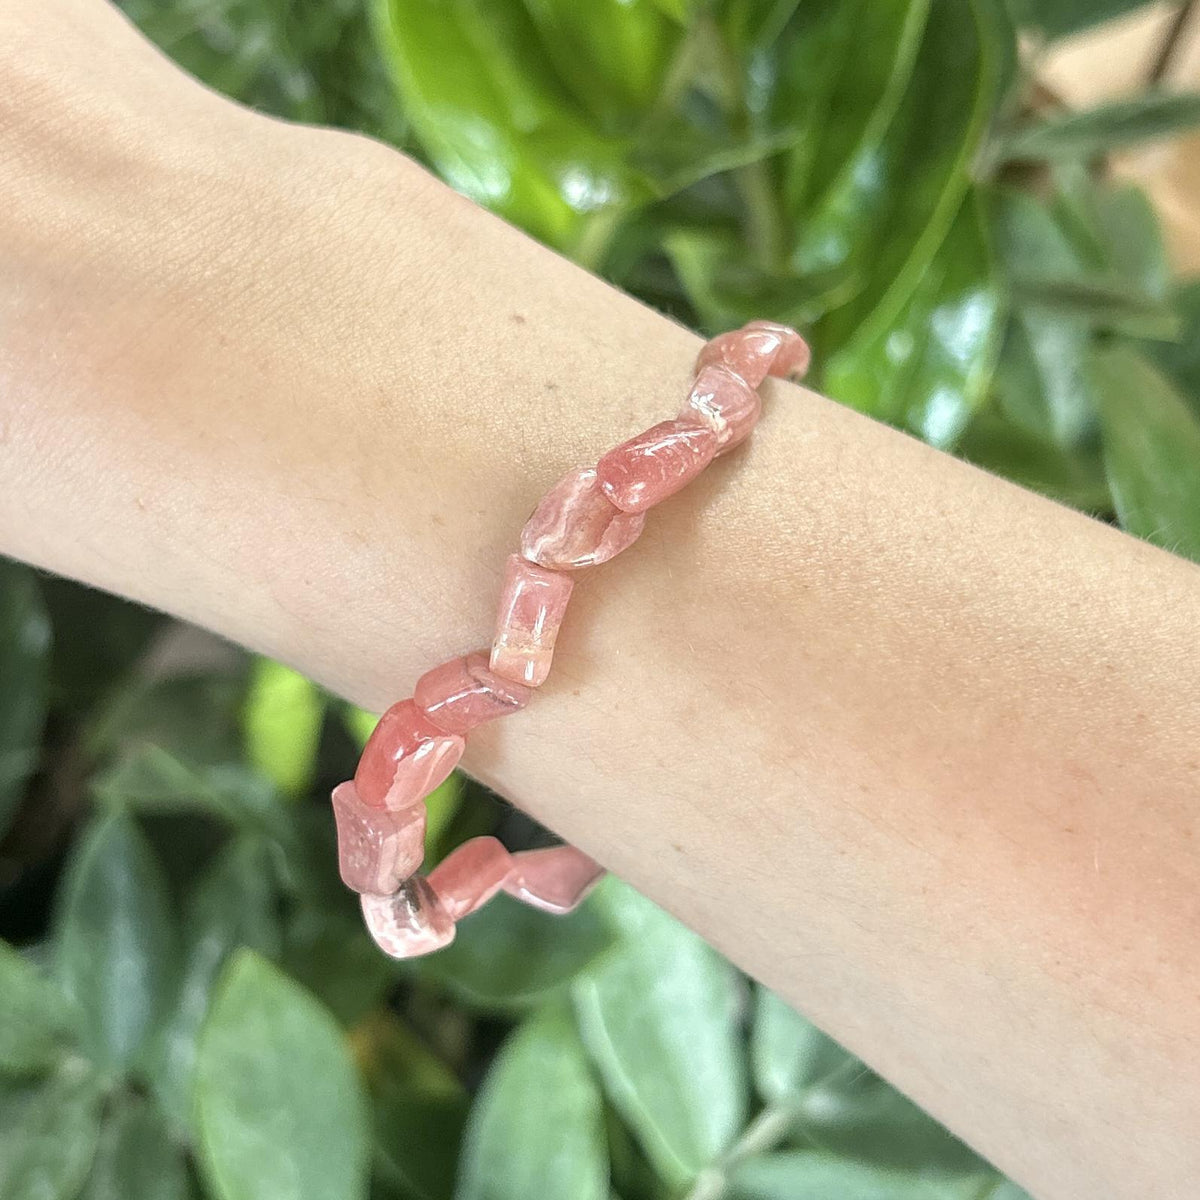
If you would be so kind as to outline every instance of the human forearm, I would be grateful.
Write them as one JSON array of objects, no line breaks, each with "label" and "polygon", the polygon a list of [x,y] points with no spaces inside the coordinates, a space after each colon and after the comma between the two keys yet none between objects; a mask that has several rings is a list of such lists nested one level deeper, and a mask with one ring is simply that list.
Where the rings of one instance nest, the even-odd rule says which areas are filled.
[{"label": "human forearm", "polygon": [[[754,440],[652,516],[642,542],[578,586],[549,683],[525,713],[476,734],[465,765],[675,911],[1046,1197],[1186,1195],[1200,1114],[1194,933],[1198,922],[1196,824],[1200,592],[1195,569],[965,467],[805,391],[773,384]],[[71,151],[23,142],[2,237],[19,250],[3,296],[0,548],[176,612],[299,665],[337,690],[376,709],[406,692],[427,665],[487,641],[498,571],[530,506],[554,478],[677,407],[699,341],[454,197],[399,157],[349,137],[273,126],[191,89],[147,58],[144,79],[169,107],[156,122],[114,122],[116,141],[39,110]],[[1111,1130],[1140,1121],[1136,1153]]]}]

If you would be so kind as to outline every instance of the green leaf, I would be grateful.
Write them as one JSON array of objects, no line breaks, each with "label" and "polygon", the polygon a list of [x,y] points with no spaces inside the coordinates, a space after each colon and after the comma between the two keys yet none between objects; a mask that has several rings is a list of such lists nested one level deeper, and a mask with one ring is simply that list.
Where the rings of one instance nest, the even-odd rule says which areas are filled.
[{"label": "green leaf", "polygon": [[1077,320],[1085,325],[1134,337],[1169,340],[1176,338],[1180,330],[1180,321],[1168,305],[1130,292],[1128,285],[1118,279],[1093,278],[1089,279],[1030,279],[1016,282],[1014,300],[1018,305],[1049,310]]},{"label": "green leaf", "polygon": [[747,1098],[745,1053],[739,1029],[737,972],[699,937],[622,883],[610,879],[592,901],[622,933],[622,942],[578,980],[574,992],[581,1032],[612,1102],[632,1128],[661,1176],[673,1187],[685,1186],[729,1147],[745,1123]]},{"label": "green leaf", "polygon": [[1175,384],[1196,413],[1200,416],[1200,278],[1179,284],[1172,297],[1173,306],[1184,322],[1179,339],[1176,343],[1158,343],[1144,348],[1146,353]]},{"label": "green leaf", "polygon": [[996,380],[998,399],[1007,416],[1035,437],[1074,450],[1096,425],[1096,401],[1085,369],[1097,327],[1120,328],[1157,327],[1157,332],[1170,332],[1179,322],[1162,299],[1142,289],[1143,280],[1154,283],[1150,266],[1126,256],[1122,265],[1109,243],[1120,236],[1115,215],[1101,216],[1107,202],[1093,186],[1076,183],[1059,204],[1047,205],[1028,194],[1005,189],[992,197],[995,235],[1014,296],[1015,318],[1004,344]]},{"label": "green leaf", "polygon": [[997,1183],[995,1188],[984,1196],[982,1200],[1034,1200],[1029,1194],[1010,1181],[1002,1180]]},{"label": "green leaf", "polygon": [[24,795],[26,783],[37,765],[47,700],[47,678],[50,650],[50,628],[39,592],[37,579],[29,568],[0,557],[0,680],[4,680],[0,695],[0,838],[6,831]]},{"label": "green leaf", "polygon": [[630,161],[646,176],[656,195],[664,197],[692,186],[709,177],[724,172],[736,172],[738,168],[753,166],[794,140],[794,135],[786,129],[773,129],[757,134],[718,132],[701,129],[680,118],[652,136],[640,138],[632,149]]},{"label": "green leaf", "polygon": [[175,930],[163,875],[144,836],[130,818],[116,814],[93,822],[77,844],[67,881],[56,934],[57,967],[64,989],[80,1013],[82,1040],[97,1064],[108,1071],[123,1071],[142,1064],[148,1042],[162,1017],[174,981]]},{"label": "green leaf", "polygon": [[451,1200],[468,1104],[466,1092],[451,1071],[393,1014],[379,1010],[353,1030],[356,1057],[365,1067],[374,1113],[376,1164],[379,1174],[413,1200]]},{"label": "green leaf", "polygon": [[125,1097],[108,1117],[102,1130],[93,1166],[81,1200],[185,1200],[188,1195],[188,1180],[184,1161],[161,1118],[149,1102],[130,1097]]},{"label": "green leaf", "polygon": [[353,705],[346,704],[342,706],[341,711],[342,718],[346,728],[360,750],[364,748],[379,719],[379,715]]},{"label": "green leaf", "polygon": [[957,441],[987,393],[1000,342],[1002,306],[993,281],[990,252],[976,203],[970,197],[898,316],[888,327],[873,334],[874,324],[865,326],[829,361],[823,381],[831,396],[873,416],[908,428],[935,446],[950,447]]},{"label": "green leaf", "polygon": [[[1064,285],[1081,290],[1091,308],[1100,303],[1117,308],[1116,318],[1125,310],[1138,314],[1156,313],[1172,337],[1172,315],[1166,303],[1169,297],[1170,267],[1160,225],[1146,194],[1134,186],[1115,186],[1097,180],[1089,170],[1075,163],[1059,166],[1054,173],[1058,188],[1046,204],[1027,192],[1004,189],[996,193],[994,208],[998,238],[1003,246],[1006,265],[1018,288]],[[1060,299],[1050,297],[1059,304],[1071,302],[1069,294]]]},{"label": "green leaf", "polygon": [[602,1098],[569,1015],[554,1004],[537,1015],[512,1035],[497,1057],[473,1107],[466,1136],[455,1200],[609,1200],[609,1178]]},{"label": "green leaf", "polygon": [[1097,352],[1090,365],[1090,376],[1099,400],[1106,470],[1118,516],[1125,530],[1194,560],[1200,560],[1200,420],[1166,378],[1133,349],[1118,346]]},{"label": "green leaf", "polygon": [[1094,398],[1084,370],[1093,340],[1086,323],[1075,317],[1029,305],[1016,313],[1007,330],[994,380],[994,392],[1005,415],[1031,439],[1067,450],[1075,450],[1096,420]]},{"label": "green leaf", "polygon": [[1088,221],[1110,270],[1139,294],[1162,301],[1168,297],[1171,281],[1171,266],[1158,217],[1146,192],[1134,185],[1096,187],[1077,204],[1076,212],[1082,207],[1082,218]]},{"label": "green leaf", "polygon": [[766,1155],[746,1160],[734,1167],[727,1194],[730,1200],[977,1200],[981,1191],[981,1179],[975,1178],[955,1183],[934,1183],[917,1175],[874,1166],[815,1152],[792,1152]]},{"label": "green leaf", "polygon": [[425,843],[427,851],[438,846],[440,841],[447,832],[458,814],[463,800],[463,776],[455,771],[425,798],[426,814],[426,826]]},{"label": "green leaf", "polygon": [[809,1089],[838,1075],[855,1073],[864,1069],[860,1062],[769,990],[759,987],[756,991],[756,1000],[751,1039],[751,1058],[756,1085],[761,1096],[769,1104],[785,1105],[794,1103]]},{"label": "green leaf", "polygon": [[[802,7],[801,0],[723,0],[715,7],[718,21],[731,50],[739,57],[748,57],[751,51],[767,47],[777,39]],[[694,7],[698,7],[696,0],[684,0]]]},{"label": "green leaf", "polygon": [[924,1180],[954,1180],[964,1176],[978,1177],[989,1172],[988,1164],[909,1099],[866,1068],[837,1071],[805,1092],[797,1110],[796,1127],[800,1135],[816,1148],[890,1170],[919,1172]]},{"label": "green leaf", "polygon": [[128,15],[186,71],[250,107],[296,121],[355,129],[389,141],[402,141],[405,125],[371,40],[363,3],[345,1],[293,3],[288,0],[222,0],[217,5],[195,0],[121,0]]},{"label": "green leaf", "polygon": [[436,0],[374,0],[379,43],[413,125],[440,174],[451,186],[494,210],[551,245],[593,262],[599,257],[618,218],[650,197],[648,186],[629,168],[629,142],[597,132],[538,52],[536,32],[522,9],[503,0],[469,0],[449,6]]},{"label": "green leaf", "polygon": [[969,181],[969,171],[997,98],[1005,52],[995,12],[988,0],[933,0],[911,81],[887,132],[875,148],[863,149],[822,212],[811,215],[804,239],[815,247],[811,253],[799,249],[798,267],[850,258],[863,278],[860,296],[826,319],[822,337],[839,344],[853,332],[859,345],[882,344],[925,275],[960,210]]},{"label": "green leaf", "polygon": [[71,1040],[70,1015],[63,996],[59,989],[7,942],[0,941],[0,1073],[24,1074],[43,1070],[58,1061]]},{"label": "green leaf", "polygon": [[1149,91],[1130,98],[1117,100],[1082,112],[1070,112],[1015,131],[995,145],[995,155],[999,161],[1030,160],[1087,159],[1103,155],[1114,149],[1141,142],[1170,138],[1200,124],[1200,95]]},{"label": "green leaf", "polygon": [[997,410],[985,410],[975,417],[956,449],[958,455],[995,474],[1085,512],[1105,516],[1112,512],[1112,503],[1100,453],[1098,436],[1095,445],[1090,441],[1066,451],[1052,442],[1034,435]]},{"label": "green leaf", "polygon": [[367,1195],[368,1140],[366,1108],[359,1078],[342,1033],[331,1016],[306,992],[257,954],[244,950],[232,959],[223,974],[202,1034],[197,1065],[197,1111],[200,1134],[199,1159],[209,1190],[220,1200],[359,1200]]},{"label": "green leaf", "polygon": [[574,0],[524,0],[524,6],[533,20],[545,54],[560,79],[602,127],[614,132],[624,131],[645,116],[662,91],[664,78],[681,39],[680,25],[650,0],[592,0],[583,6]]},{"label": "green leaf", "polygon": [[99,709],[88,732],[87,750],[100,759],[116,759],[135,754],[152,745],[196,767],[225,764],[242,758],[241,714],[244,694],[241,655],[235,655],[229,670],[196,672],[160,677],[136,677]]},{"label": "green leaf", "polygon": [[680,23],[685,23],[688,19],[692,9],[697,0],[654,0],[656,7],[665,14]]},{"label": "green leaf", "polygon": [[1010,7],[1019,23],[1039,30],[1048,37],[1060,37],[1079,32],[1123,14],[1147,5],[1148,0],[1009,0]]},{"label": "green leaf", "polygon": [[80,1059],[67,1060],[51,1079],[22,1085],[0,1085],[0,1195],[6,1200],[70,1200],[77,1195],[93,1159],[99,1126],[100,1090],[91,1068]]},{"label": "green leaf", "polygon": [[300,673],[276,661],[264,658],[256,661],[252,674],[243,716],[247,756],[252,766],[268,777],[284,795],[295,796],[302,794],[312,783],[324,713],[324,700],[319,690]]},{"label": "green leaf", "polygon": [[175,1000],[155,1055],[152,1076],[158,1100],[178,1131],[191,1130],[194,1108],[193,1088],[199,1035],[209,1007],[213,986],[229,955],[244,945],[270,958],[279,955],[281,937],[268,848],[261,839],[243,835],[221,851],[191,894],[184,913],[182,966]]},{"label": "green leaf", "polygon": [[92,790],[100,804],[118,812],[133,810],[142,813],[165,815],[193,812],[216,817],[238,831],[267,834],[286,847],[295,841],[295,814],[280,806],[274,787],[262,776],[234,764],[199,766],[184,761],[153,743],[131,751],[92,780]]},{"label": "green leaf", "polygon": [[568,916],[549,916],[501,894],[484,908],[459,924],[454,942],[444,950],[414,964],[420,976],[447,988],[471,1007],[505,1010],[539,1001],[566,985],[613,943],[614,936],[599,907],[590,900]]},{"label": "green leaf", "polygon": [[[878,156],[911,80],[931,0],[823,0],[803,5],[780,52],[779,81],[774,102],[785,114],[802,113],[801,134],[783,164],[783,202],[795,220],[826,209],[846,212],[851,194],[864,203],[872,185],[853,175]],[[794,261],[803,266],[815,252],[822,235],[801,242]]]},{"label": "green leaf", "polygon": [[119,597],[48,573],[38,580],[54,633],[50,668],[51,704],[75,714],[88,712],[99,698],[130,673],[156,633],[170,620],[165,615]]},{"label": "green leaf", "polygon": [[[349,895],[338,877],[334,879],[338,892],[325,901],[318,894],[307,898],[286,924],[283,965],[290,975],[317,997],[342,1025],[350,1027],[382,1002],[404,967],[381,953],[364,928],[357,898]],[[331,845],[327,851],[327,861],[335,863],[336,849]]]},{"label": "green leaf", "polygon": [[743,237],[730,231],[699,228],[681,228],[665,232],[662,243],[705,329],[715,333],[739,326],[767,312],[771,318],[798,327],[806,326],[849,295],[854,282],[843,267],[800,275],[767,272],[748,259]]}]

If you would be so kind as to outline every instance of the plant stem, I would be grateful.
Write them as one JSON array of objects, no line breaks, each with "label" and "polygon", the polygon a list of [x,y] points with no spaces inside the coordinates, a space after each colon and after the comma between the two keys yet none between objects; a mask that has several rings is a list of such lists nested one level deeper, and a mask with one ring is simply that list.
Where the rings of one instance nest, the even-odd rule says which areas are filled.
[{"label": "plant stem", "polygon": [[617,229],[628,212],[627,208],[614,206],[596,212],[585,224],[580,238],[572,250],[572,256],[577,263],[587,269],[597,273],[601,268]]},{"label": "plant stem", "polygon": [[730,1170],[744,1159],[773,1149],[784,1140],[795,1124],[797,1112],[793,1105],[778,1104],[767,1106],[749,1123],[739,1138],[718,1163],[702,1171],[682,1200],[718,1200],[725,1193]]},{"label": "plant stem", "polygon": [[[744,204],[747,241],[755,264],[768,272],[776,267],[784,251],[785,232],[768,163],[760,159],[732,171],[734,183]],[[751,115],[746,96],[743,65],[721,33],[715,22],[709,18],[708,35],[728,99],[727,117],[732,131],[740,138],[749,139],[753,132]]]},{"label": "plant stem", "polygon": [[734,173],[735,182],[746,208],[747,239],[756,264],[769,270],[779,261],[783,251],[783,230],[775,200],[775,190],[765,161],[759,160],[736,169]]}]

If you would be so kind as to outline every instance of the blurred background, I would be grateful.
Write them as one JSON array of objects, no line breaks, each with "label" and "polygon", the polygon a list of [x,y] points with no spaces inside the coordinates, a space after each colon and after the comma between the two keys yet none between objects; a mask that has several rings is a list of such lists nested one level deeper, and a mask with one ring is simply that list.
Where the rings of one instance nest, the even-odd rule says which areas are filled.
[{"label": "blurred background", "polygon": [[[392,964],[373,949],[337,876],[327,792],[349,772],[372,721],[292,672],[143,609],[0,559],[0,1198],[10,1200],[760,1200],[1018,1200],[1024,1194],[868,1070],[634,891],[611,879],[571,918],[548,918],[501,898],[464,924],[452,948],[416,963]],[[1200,559],[1200,282],[1200,111],[1200,14],[1189,4],[1077,0],[124,0],[129,17],[186,69],[242,102],[293,120],[359,129],[421,158],[452,185],[613,282],[707,334],[758,316],[794,323],[812,336],[817,386],[840,401],[1181,554]],[[547,833],[469,780],[454,777],[431,798],[430,854],[489,830],[518,848],[546,842]]]}]

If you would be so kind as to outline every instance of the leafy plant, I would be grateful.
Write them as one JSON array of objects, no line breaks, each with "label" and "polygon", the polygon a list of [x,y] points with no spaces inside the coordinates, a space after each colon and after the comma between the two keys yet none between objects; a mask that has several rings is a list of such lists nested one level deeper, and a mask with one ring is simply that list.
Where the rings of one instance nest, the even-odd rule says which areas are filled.
[{"label": "leafy plant", "polygon": [[[413,964],[391,964],[372,948],[336,875],[327,797],[370,722],[284,667],[216,647],[188,672],[154,673],[146,650],[179,630],[134,606],[0,562],[0,1004],[0,1193],[8,1200],[210,1197],[214,1200],[560,1200],[1019,1200],[1019,1190],[823,1034],[626,886],[609,880],[577,915],[558,922],[503,900],[466,922],[451,949]],[[1200,560],[1200,282],[1175,284],[1149,202],[1105,174],[1107,150],[1197,121],[1197,99],[1149,94],[1083,114],[1046,111],[1017,52],[1014,19],[996,0],[347,0],[125,0],[128,13],[187,68],[238,98],[284,116],[362,129],[421,155],[453,184],[638,295],[708,332],[757,315],[802,323],[818,346],[819,385],[844,402],[1140,535]],[[468,780],[454,779],[431,799],[431,854],[488,829],[519,848],[546,835]],[[1128,0],[1012,0],[1032,46],[1133,6]]]}]

